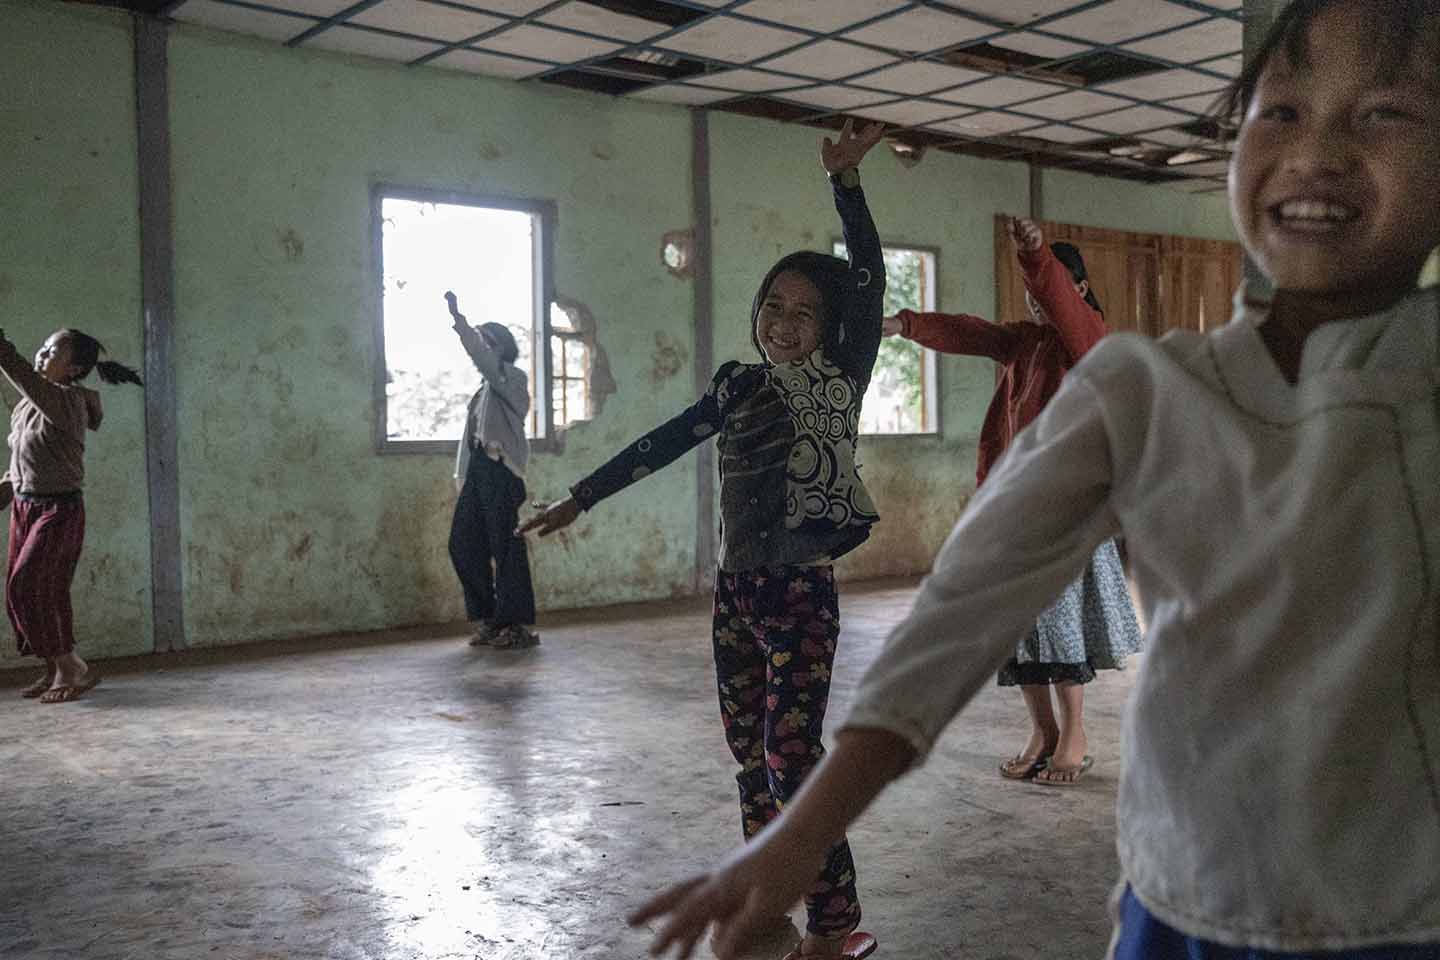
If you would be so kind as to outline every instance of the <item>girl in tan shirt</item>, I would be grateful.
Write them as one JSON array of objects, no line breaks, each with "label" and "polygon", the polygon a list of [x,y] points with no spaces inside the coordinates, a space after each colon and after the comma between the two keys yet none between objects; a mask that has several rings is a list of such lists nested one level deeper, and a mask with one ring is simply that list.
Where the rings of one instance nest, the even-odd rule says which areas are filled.
[{"label": "girl in tan shirt", "polygon": [[12,409],[9,468],[0,483],[0,508],[11,505],[5,607],[16,635],[19,653],[45,660],[46,674],[21,692],[44,703],[67,702],[78,698],[99,683],[99,673],[75,653],[70,588],[83,544],[85,519],[83,496],[85,434],[100,425],[102,414],[98,393],[78,385],[96,368],[105,383],[143,383],[135,371],[119,363],[98,360],[105,348],[92,337],[77,330],[63,329],[52,334],[39,349],[32,366],[0,330],[0,370],[22,397]]}]

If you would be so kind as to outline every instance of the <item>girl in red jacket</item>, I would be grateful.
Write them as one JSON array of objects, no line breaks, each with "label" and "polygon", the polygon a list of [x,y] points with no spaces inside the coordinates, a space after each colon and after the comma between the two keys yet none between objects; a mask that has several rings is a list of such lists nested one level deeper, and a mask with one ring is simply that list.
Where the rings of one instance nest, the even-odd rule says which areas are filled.
[{"label": "girl in red jacket", "polygon": [[[1040,229],[1030,220],[1011,220],[1011,232],[1025,280],[1029,320],[996,324],[975,316],[903,311],[883,321],[886,335],[902,335],[938,352],[987,357],[1001,365],[1000,376],[982,428],[978,452],[977,487],[1017,434],[1036,418],[1058,389],[1065,373],[1107,332],[1102,311],[1088,281],[1083,259],[1075,246],[1058,242],[1047,247]],[[1092,763],[1083,726],[1083,689],[1099,669],[1115,669],[1139,646],[1139,632],[1115,543],[1109,540],[1098,548],[1085,572],[1042,615],[999,674],[1000,686],[1020,686],[1032,723],[1032,734],[1024,749],[999,765],[1001,775],[1010,779],[1035,779],[1039,784],[1076,785]]]}]

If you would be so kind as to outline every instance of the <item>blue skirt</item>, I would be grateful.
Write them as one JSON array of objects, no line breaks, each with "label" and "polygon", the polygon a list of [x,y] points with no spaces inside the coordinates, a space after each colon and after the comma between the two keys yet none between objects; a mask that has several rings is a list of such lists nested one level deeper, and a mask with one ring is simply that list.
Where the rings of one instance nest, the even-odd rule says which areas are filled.
[{"label": "blue skirt", "polygon": [[1017,646],[1015,655],[1000,671],[998,681],[1001,686],[1050,684],[1063,682],[1088,683],[1098,670],[1121,669],[1127,657],[1141,649],[1141,635],[1115,541],[1107,540],[1096,549],[1085,569],[1038,618],[1035,625]]},{"label": "blue skirt", "polygon": [[1127,885],[1120,900],[1117,936],[1111,960],[1436,960],[1440,955],[1440,944],[1373,947],[1338,951],[1282,952],[1248,948],[1232,948],[1185,935],[1156,919],[1140,902]]}]

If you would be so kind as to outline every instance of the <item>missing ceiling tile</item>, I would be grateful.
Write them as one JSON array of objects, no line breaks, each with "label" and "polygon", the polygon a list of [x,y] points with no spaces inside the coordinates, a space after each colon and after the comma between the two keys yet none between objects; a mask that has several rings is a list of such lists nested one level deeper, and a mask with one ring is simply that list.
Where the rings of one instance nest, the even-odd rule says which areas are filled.
[{"label": "missing ceiling tile", "polygon": [[550,83],[582,90],[613,95],[622,95],[652,85],[651,81],[633,78],[602,72],[593,72],[587,68],[563,70],[541,77],[542,82]]},{"label": "missing ceiling tile", "polygon": [[1085,85],[1093,85],[1142,76],[1170,69],[1166,66],[1152,61],[1112,51],[1098,50],[1066,60],[1054,68],[1062,73],[1080,77]]},{"label": "missing ceiling tile", "polygon": [[[725,106],[726,111],[756,117],[787,122],[815,118],[816,107],[805,107],[765,97],[745,97],[727,102]],[[839,128],[845,119],[836,114],[814,120],[817,125]]]},{"label": "missing ceiling tile", "polygon": [[703,63],[685,58],[670,56],[652,58],[644,55],[627,55],[591,62],[584,69],[594,72],[610,74],[646,82],[660,82],[684,79],[706,73],[707,67]]},{"label": "missing ceiling tile", "polygon": [[639,18],[672,27],[682,26],[708,15],[706,10],[673,5],[662,0],[585,0],[590,4],[618,14]]},{"label": "missing ceiling tile", "polygon": [[1088,82],[1085,76],[1069,71],[1067,67],[1053,67],[1046,69],[1036,69],[1051,62],[1055,59],[1009,49],[1000,44],[983,41],[941,54],[937,59],[954,66],[1000,74],[1024,71],[1028,79],[1050,80],[1069,85],[1082,85]]}]

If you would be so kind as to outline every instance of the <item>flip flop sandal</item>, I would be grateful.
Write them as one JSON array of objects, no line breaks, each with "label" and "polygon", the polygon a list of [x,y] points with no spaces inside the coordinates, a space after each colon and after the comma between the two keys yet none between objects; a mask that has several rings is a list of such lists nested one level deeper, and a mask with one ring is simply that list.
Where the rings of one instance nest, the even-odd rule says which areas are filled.
[{"label": "flip flop sandal", "polygon": [[1020,755],[1000,763],[999,768],[1000,775],[1006,779],[1017,780],[1027,780],[1032,779],[1043,769],[1047,766],[1051,755],[1046,754],[1037,757],[1027,758]]},{"label": "flip flop sandal", "polygon": [[20,692],[21,696],[28,699],[34,699],[40,697],[51,688],[54,678],[46,676],[39,679],[30,685],[24,688]]},{"label": "flip flop sandal", "polygon": [[837,957],[843,960],[862,960],[874,953],[878,945],[876,938],[870,933],[857,931],[851,933],[845,938],[841,951],[837,954],[802,954],[799,947],[793,950],[785,956],[784,960],[805,960],[805,958],[826,958]]},{"label": "flip flop sandal", "polygon": [[53,687],[39,698],[39,702],[49,704],[70,702],[78,699],[101,683],[101,676],[92,668],[87,670],[81,683],[57,687]]},{"label": "flip flop sandal", "polygon": [[[1056,787],[1072,787],[1077,786],[1081,783],[1083,776],[1093,765],[1093,756],[1086,755],[1078,766],[1070,767],[1048,766],[1046,778],[1036,777],[1034,782],[1041,785]],[[1049,779],[1050,774],[1066,777],[1070,779]]]}]

